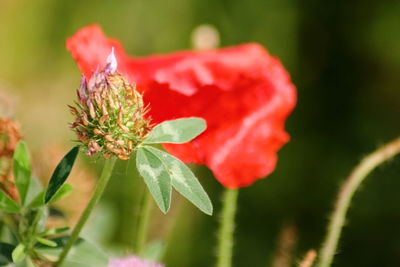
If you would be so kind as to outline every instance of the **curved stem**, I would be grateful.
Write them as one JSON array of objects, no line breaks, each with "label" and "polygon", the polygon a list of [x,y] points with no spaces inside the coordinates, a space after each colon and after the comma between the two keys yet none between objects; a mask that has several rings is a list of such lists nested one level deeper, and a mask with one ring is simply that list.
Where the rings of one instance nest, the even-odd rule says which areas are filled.
[{"label": "curved stem", "polygon": [[320,267],[327,267],[331,265],[345,220],[347,211],[349,207],[351,200],[355,192],[364,179],[378,166],[384,162],[392,158],[400,152],[400,137],[383,146],[364,158],[345,181],[340,190],[335,205],[334,211],[331,216],[327,234],[320,251],[320,257],[317,265]]},{"label": "curved stem", "polygon": [[107,185],[110,178],[117,158],[116,157],[112,157],[106,160],[103,169],[101,176],[97,183],[96,188],[94,192],[92,197],[87,205],[78,222],[72,232],[70,237],[63,250],[56,265],[57,266],[61,266],[72,246],[78,238],[80,233],[82,229],[99,200],[103,193]]},{"label": "curved stem", "polygon": [[217,261],[216,267],[230,267],[232,263],[232,253],[234,242],[234,237],[235,217],[237,206],[238,189],[230,189],[226,188],[224,192],[223,197],[223,208],[221,216],[220,226],[218,234]]},{"label": "curved stem", "polygon": [[138,220],[138,227],[136,236],[135,249],[136,254],[139,255],[142,251],[146,241],[149,226],[149,222],[151,213],[153,206],[152,198],[147,188],[144,188],[143,197],[140,210],[140,214]]}]

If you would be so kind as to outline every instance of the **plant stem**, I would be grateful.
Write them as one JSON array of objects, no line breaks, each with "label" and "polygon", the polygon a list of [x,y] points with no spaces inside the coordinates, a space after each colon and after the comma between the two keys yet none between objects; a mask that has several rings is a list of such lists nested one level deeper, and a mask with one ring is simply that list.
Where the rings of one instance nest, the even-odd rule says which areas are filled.
[{"label": "plant stem", "polygon": [[320,257],[317,265],[320,267],[327,267],[331,265],[337,246],[346,217],[346,214],[354,194],[364,179],[378,166],[384,162],[392,158],[400,152],[400,138],[398,138],[381,147],[364,158],[353,170],[349,177],[345,181],[340,189],[333,213],[330,218],[330,222],[328,227],[328,231],[320,251]]},{"label": "plant stem", "polygon": [[60,267],[66,257],[72,246],[78,238],[79,235],[82,229],[99,200],[103,193],[107,185],[110,178],[117,158],[115,157],[111,157],[105,161],[105,165],[104,165],[102,173],[97,183],[96,188],[94,192],[92,197],[86,207],[80,218],[72,232],[70,237],[63,250],[56,265]]},{"label": "plant stem", "polygon": [[222,211],[219,231],[218,234],[217,260],[216,267],[230,267],[232,263],[232,253],[234,242],[234,238],[235,216],[237,207],[238,189],[230,189],[226,188],[223,194]]},{"label": "plant stem", "polygon": [[152,198],[147,188],[144,188],[143,196],[138,220],[136,237],[135,244],[134,243],[135,248],[134,250],[137,255],[139,255],[142,251],[146,241],[149,226],[149,222],[151,213],[153,206]]}]

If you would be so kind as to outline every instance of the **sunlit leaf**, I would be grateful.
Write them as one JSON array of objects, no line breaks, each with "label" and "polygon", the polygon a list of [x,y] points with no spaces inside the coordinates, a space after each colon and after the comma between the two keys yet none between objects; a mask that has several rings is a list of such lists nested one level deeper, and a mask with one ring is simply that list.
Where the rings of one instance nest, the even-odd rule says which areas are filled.
[{"label": "sunlit leaf", "polygon": [[159,124],[153,128],[149,135],[144,141],[145,144],[164,143],[185,143],[193,139],[203,132],[206,128],[206,121],[200,118],[191,117],[193,118],[185,118],[173,120],[165,121]]},{"label": "sunlit leaf", "polygon": [[26,255],[26,248],[24,244],[23,243],[19,243],[16,248],[13,250],[12,255],[13,262],[18,262],[24,259]]},{"label": "sunlit leaf", "polygon": [[52,228],[48,229],[45,231],[38,234],[38,235],[43,236],[50,236],[59,234],[64,233],[70,229],[70,227],[61,227],[57,228]]},{"label": "sunlit leaf", "polygon": [[15,182],[17,188],[19,193],[21,204],[24,204],[29,187],[31,175],[31,165],[29,153],[26,143],[22,141],[17,144],[13,157],[13,170]]},{"label": "sunlit leaf", "polygon": [[182,162],[178,159],[167,153],[152,147],[144,147],[149,151],[150,151],[159,158],[168,169],[171,179],[171,183],[174,188],[197,207],[206,214],[211,215],[213,211],[212,204],[207,194],[201,185],[198,180],[189,168]]},{"label": "sunlit leaf", "polygon": [[48,204],[51,204],[56,202],[66,197],[72,192],[73,188],[70,184],[63,184],[50,200],[49,199]]},{"label": "sunlit leaf", "polygon": [[169,175],[165,167],[159,158],[157,157],[151,152],[145,148],[139,148],[136,155],[136,162],[137,168],[139,172],[143,177],[146,184],[149,190],[162,212],[166,213],[170,207],[172,186],[171,188],[171,180]]},{"label": "sunlit leaf", "polygon": [[56,247],[57,245],[57,243],[51,240],[39,237],[36,237],[36,240],[40,243],[46,246],[52,247]]},{"label": "sunlit leaf", "polygon": [[45,203],[48,203],[60,188],[66,180],[69,175],[71,171],[76,158],[79,151],[79,146],[75,146],[77,147],[72,148],[64,157],[57,166],[49,182],[49,185],[46,192],[45,197]]}]

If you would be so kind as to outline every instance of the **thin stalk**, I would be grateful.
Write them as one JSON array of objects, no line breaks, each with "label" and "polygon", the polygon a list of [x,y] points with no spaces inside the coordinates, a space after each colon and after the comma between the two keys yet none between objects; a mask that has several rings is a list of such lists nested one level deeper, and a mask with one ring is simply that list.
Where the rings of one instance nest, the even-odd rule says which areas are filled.
[{"label": "thin stalk", "polygon": [[217,260],[216,267],[231,267],[232,263],[232,253],[234,242],[235,215],[236,214],[238,193],[238,189],[230,189],[226,188],[223,194],[222,211],[220,225],[218,235]]},{"label": "thin stalk", "polygon": [[140,255],[140,254],[143,250],[147,237],[149,227],[149,223],[153,206],[152,198],[147,188],[144,188],[143,197],[140,210],[140,215],[139,215],[137,227],[138,227],[136,237],[135,244],[135,248],[134,250],[136,254]]},{"label": "thin stalk", "polygon": [[63,250],[56,265],[57,266],[61,266],[72,246],[78,238],[81,231],[83,227],[87,221],[94,208],[98,202],[104,191],[107,185],[110,178],[117,158],[115,157],[111,157],[105,161],[105,165],[104,165],[102,173],[97,183],[96,188],[94,192],[92,197],[86,207],[80,218],[72,232],[70,237]]},{"label": "thin stalk", "polygon": [[345,181],[340,189],[333,213],[330,218],[330,222],[328,227],[328,231],[320,251],[320,257],[317,266],[322,267],[327,267],[331,265],[341,233],[352,198],[359,186],[364,180],[376,167],[400,153],[400,138],[398,138],[381,147],[364,158]]}]

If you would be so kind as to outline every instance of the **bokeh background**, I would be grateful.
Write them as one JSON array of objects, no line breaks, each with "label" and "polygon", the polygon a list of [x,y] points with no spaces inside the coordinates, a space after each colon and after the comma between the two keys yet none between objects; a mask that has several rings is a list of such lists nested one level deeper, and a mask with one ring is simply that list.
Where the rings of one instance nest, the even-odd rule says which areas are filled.
[{"label": "bokeh background", "polygon": [[[21,124],[24,136],[35,155],[40,155],[46,147],[64,146],[66,152],[74,137],[67,125],[72,119],[66,106],[73,101],[80,77],[77,67],[65,49],[65,40],[81,27],[94,22],[99,23],[108,35],[120,39],[131,55],[146,55],[192,48],[191,37],[193,29],[204,23],[213,25],[220,34],[220,45],[225,46],[248,42],[259,42],[280,59],[288,70],[298,90],[298,105],[286,124],[292,140],[279,152],[280,159],[276,170],[270,177],[240,191],[236,235],[234,266],[291,266],[279,262],[280,250],[286,246],[292,253],[293,264],[301,258],[308,249],[319,247],[325,231],[328,216],[340,184],[363,155],[400,134],[400,2],[396,0],[363,1],[283,0],[124,0],[120,1],[30,0],[0,0],[0,91],[14,101],[14,116]],[[342,238],[334,266],[400,266],[400,161],[397,159],[373,172],[355,197]],[[178,196],[174,200],[172,213],[166,217],[154,210],[150,241],[164,240],[165,248],[163,262],[172,267],[199,267],[212,266],[215,257],[216,231],[218,216],[205,216]],[[128,254],[131,250],[138,204],[143,190],[143,184],[134,171],[134,165],[129,163],[119,163],[116,173],[91,225],[86,230],[87,234],[99,240],[107,250],[119,255]],[[212,199],[218,215],[221,187],[204,166],[194,168]],[[96,172],[101,162],[80,157],[91,171]],[[45,161],[45,157],[36,160]]]}]

